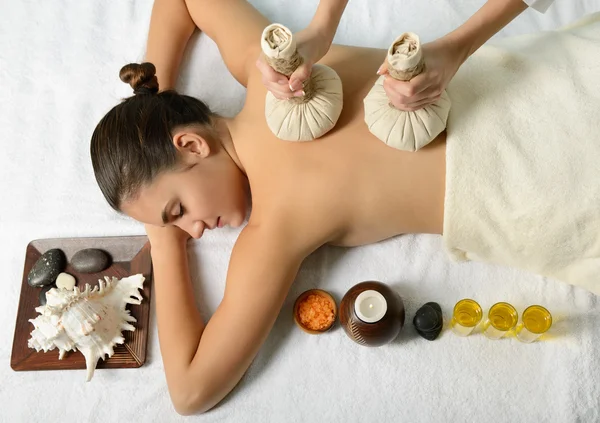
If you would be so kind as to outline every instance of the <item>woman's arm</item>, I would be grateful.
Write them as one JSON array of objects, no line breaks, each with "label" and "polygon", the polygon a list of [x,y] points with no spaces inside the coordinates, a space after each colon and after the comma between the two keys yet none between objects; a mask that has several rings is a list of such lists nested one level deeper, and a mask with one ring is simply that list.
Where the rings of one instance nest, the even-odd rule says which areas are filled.
[{"label": "woman's arm", "polygon": [[[400,110],[414,111],[433,103],[438,100],[448,84],[464,61],[488,40],[527,8],[527,4],[520,0],[488,0],[479,10],[460,27],[443,37],[433,42],[424,45],[423,50],[425,61],[426,71],[407,82],[395,80],[388,75],[384,83],[384,88],[393,105]],[[387,73],[387,65],[385,62],[377,73],[382,74]]]},{"label": "woman's arm", "polygon": [[260,41],[262,30],[271,23],[246,0],[185,0],[190,15],[197,26],[212,39],[216,42],[222,57],[228,69],[240,84],[246,86],[249,74],[260,51]]},{"label": "woman's arm", "polygon": [[230,72],[242,85],[246,85],[248,75],[260,50],[260,35],[269,22],[245,0],[155,0],[152,12],[147,46],[146,61],[153,63],[156,67],[160,90],[172,89],[175,85],[182,57],[189,39],[197,27],[217,43],[220,52]]},{"label": "woman's arm", "polygon": [[267,336],[277,317],[290,286],[305,255],[291,246],[288,238],[282,235],[286,231],[271,231],[267,234],[259,228],[249,224],[242,232],[233,250],[227,277],[226,289],[223,300],[210,320],[205,326],[195,305],[192,287],[189,275],[185,243],[172,234],[179,229],[171,227],[149,227],[148,232],[152,245],[159,340],[169,390],[173,404],[178,412],[185,415],[209,410],[228,394],[242,377]]},{"label": "woman's arm", "polygon": [[155,0],[152,11],[150,26],[147,44],[146,61],[154,64],[157,70],[156,76],[161,90],[166,90],[174,88],[185,48],[196,27],[189,14],[184,0]]}]

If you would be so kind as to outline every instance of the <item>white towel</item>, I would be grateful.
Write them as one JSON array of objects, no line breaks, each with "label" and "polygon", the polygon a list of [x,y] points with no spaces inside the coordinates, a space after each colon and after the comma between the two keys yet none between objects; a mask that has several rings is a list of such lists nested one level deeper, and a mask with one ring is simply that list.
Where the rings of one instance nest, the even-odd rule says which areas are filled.
[{"label": "white towel", "polygon": [[445,245],[457,260],[480,260],[518,267],[584,287],[600,295],[600,12],[564,30],[510,38],[491,46],[485,46],[466,62],[448,88],[453,104],[448,123],[447,150],[447,179],[444,230]]}]

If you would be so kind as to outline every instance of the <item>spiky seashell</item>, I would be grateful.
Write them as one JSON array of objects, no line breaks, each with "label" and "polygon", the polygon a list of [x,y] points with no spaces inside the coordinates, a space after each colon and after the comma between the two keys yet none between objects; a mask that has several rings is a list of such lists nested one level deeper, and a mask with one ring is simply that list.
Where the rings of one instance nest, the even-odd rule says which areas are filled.
[{"label": "spiky seashell", "polygon": [[35,309],[41,315],[29,321],[35,326],[28,343],[30,348],[46,352],[59,348],[59,359],[63,358],[66,352],[79,350],[86,359],[87,381],[91,380],[99,358],[111,357],[114,353],[114,345],[124,343],[123,330],[135,331],[135,327],[130,324],[137,321],[126,308],[127,304],[141,304],[142,297],[139,291],[143,287],[144,277],[140,274],[121,279],[105,277],[105,282],[99,279],[99,285],[92,289],[88,283],[82,292],[77,286],[71,290],[53,288],[46,293],[47,303]]}]

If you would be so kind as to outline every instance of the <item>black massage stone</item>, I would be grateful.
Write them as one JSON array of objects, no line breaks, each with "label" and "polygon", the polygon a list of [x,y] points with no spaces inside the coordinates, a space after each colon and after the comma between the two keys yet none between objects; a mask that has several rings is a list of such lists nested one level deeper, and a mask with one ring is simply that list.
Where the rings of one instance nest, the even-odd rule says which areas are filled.
[{"label": "black massage stone", "polygon": [[62,250],[58,249],[51,249],[43,254],[32,267],[28,275],[28,284],[33,287],[40,287],[51,284],[55,281],[57,277],[64,269],[66,265],[66,258]]},{"label": "black massage stone", "polygon": [[424,338],[431,341],[435,340],[441,332],[443,327],[443,317],[441,307],[436,302],[428,302],[417,311],[413,320],[414,325],[418,334]]},{"label": "black massage stone", "polygon": [[110,266],[111,262],[111,257],[103,250],[92,248],[87,248],[79,251],[72,256],[71,263],[72,267],[77,271],[83,273],[95,273],[104,270]]},{"label": "black massage stone", "polygon": [[57,287],[53,284],[49,285],[47,285],[42,288],[39,294],[39,302],[41,306],[44,306],[47,302],[46,293],[50,290]]}]

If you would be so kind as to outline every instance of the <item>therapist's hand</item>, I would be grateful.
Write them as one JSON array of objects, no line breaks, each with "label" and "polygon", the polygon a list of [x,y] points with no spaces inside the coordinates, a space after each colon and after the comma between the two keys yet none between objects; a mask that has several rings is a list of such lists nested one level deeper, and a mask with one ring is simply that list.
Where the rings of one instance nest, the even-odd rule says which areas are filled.
[{"label": "therapist's hand", "polygon": [[438,100],[450,81],[464,61],[466,56],[465,49],[461,46],[445,38],[441,38],[433,42],[422,45],[425,64],[425,71],[408,81],[397,81],[388,74],[387,59],[377,72],[381,75],[386,75],[383,85],[385,91],[393,106],[404,111],[415,111],[434,103]]},{"label": "therapist's hand", "polygon": [[304,60],[303,64],[297,68],[289,78],[273,70],[267,63],[263,53],[262,52],[256,64],[263,76],[262,80],[264,85],[277,99],[288,99],[292,97],[301,97],[304,95],[303,88],[303,83],[310,78],[313,65],[319,61],[327,52],[331,45],[332,40],[316,27],[310,26],[305,29],[293,35],[296,40],[297,50]]}]

